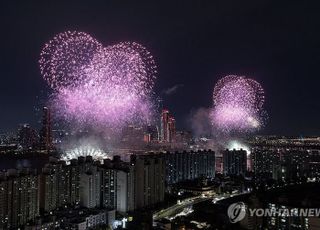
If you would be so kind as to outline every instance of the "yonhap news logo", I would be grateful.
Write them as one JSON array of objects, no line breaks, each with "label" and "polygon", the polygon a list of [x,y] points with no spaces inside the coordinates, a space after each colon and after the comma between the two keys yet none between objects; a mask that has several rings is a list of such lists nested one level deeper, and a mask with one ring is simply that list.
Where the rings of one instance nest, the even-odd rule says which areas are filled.
[{"label": "yonhap news logo", "polygon": [[242,202],[232,203],[228,208],[228,211],[227,211],[229,219],[231,223],[235,223],[240,221],[243,220],[246,214],[245,204]]},{"label": "yonhap news logo", "polygon": [[246,206],[244,202],[236,202],[238,203],[234,203],[229,206],[227,212],[229,219],[231,223],[236,223],[244,219],[245,216],[247,215],[251,217],[261,217],[259,218],[268,217],[280,217],[284,218],[289,217],[320,217],[320,208],[287,208],[281,205],[279,209],[274,205],[273,205],[269,208],[246,208]]}]

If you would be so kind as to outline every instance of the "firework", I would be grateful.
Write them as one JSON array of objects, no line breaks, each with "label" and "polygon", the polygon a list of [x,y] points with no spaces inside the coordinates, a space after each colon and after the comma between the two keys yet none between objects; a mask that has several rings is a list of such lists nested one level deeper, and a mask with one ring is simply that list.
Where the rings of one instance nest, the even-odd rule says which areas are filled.
[{"label": "firework", "polygon": [[94,78],[96,82],[102,83],[106,82],[111,83],[117,86],[121,86],[131,90],[137,94],[146,95],[151,94],[154,84],[156,69],[155,63],[151,55],[144,47],[137,43],[123,42],[118,44],[106,47],[103,52],[99,52],[94,58],[91,67],[93,69],[87,69],[90,76]]},{"label": "firework", "polygon": [[237,140],[232,140],[230,141],[229,141],[226,147],[227,149],[232,150],[241,150],[241,149],[246,151],[248,155],[251,153],[250,147],[243,143]]},{"label": "firework", "polygon": [[214,88],[213,97],[213,108],[211,112],[211,116],[212,124],[218,129],[224,132],[250,132],[259,129],[264,124],[265,116],[265,111],[263,110],[264,98],[264,92],[260,84],[254,80],[243,76],[229,75],[218,81]]},{"label": "firework", "polygon": [[82,157],[91,156],[95,160],[100,160],[100,161],[104,159],[109,158],[108,154],[107,154],[99,148],[94,147],[90,145],[81,145],[83,146],[76,147],[72,149],[67,150],[62,154],[61,159],[68,162],[73,159],[77,159],[79,157],[84,156]]},{"label": "firework", "polygon": [[156,76],[156,66],[152,56],[142,45],[134,42],[123,42],[115,45],[104,47],[89,35],[81,32],[67,32],[58,35],[46,45],[41,54],[40,65],[41,72],[51,87],[55,90],[51,97],[52,106],[55,110],[57,115],[67,121],[75,121],[79,124],[101,125],[120,130],[126,123],[137,123],[149,121],[154,107],[153,101],[153,89]]},{"label": "firework", "polygon": [[101,126],[110,128],[116,130],[120,130],[125,125],[129,123],[136,123],[141,124],[147,121],[151,117],[153,105],[148,99],[143,99],[134,94],[127,91],[123,88],[112,85],[104,84],[104,87],[85,86],[72,90],[66,89],[54,95],[52,99],[52,103],[57,115],[61,118],[70,122],[75,122],[81,125],[89,124],[95,126]]},{"label": "firework", "polygon": [[83,32],[71,31],[67,31],[57,35],[45,45],[41,52],[39,62],[41,74],[51,87],[58,90],[64,87],[76,86],[82,84],[86,75],[84,72],[86,68],[90,65],[95,54],[102,49],[102,45],[95,39],[89,35]]}]

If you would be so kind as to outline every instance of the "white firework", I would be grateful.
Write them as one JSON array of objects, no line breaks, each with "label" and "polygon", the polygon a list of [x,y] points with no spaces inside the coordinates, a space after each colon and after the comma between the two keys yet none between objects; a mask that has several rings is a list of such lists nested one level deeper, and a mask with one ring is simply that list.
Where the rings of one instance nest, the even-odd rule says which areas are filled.
[{"label": "white firework", "polygon": [[68,162],[73,159],[77,159],[79,157],[84,156],[82,157],[91,156],[94,160],[98,160],[100,161],[104,159],[109,158],[108,154],[99,148],[91,146],[92,145],[84,145],[82,146],[76,147],[72,149],[65,151],[64,153],[61,157],[61,159]]},{"label": "white firework", "polygon": [[227,147],[228,150],[241,150],[241,149],[246,151],[248,156],[249,154],[250,156],[251,150],[250,152],[250,147],[247,145],[237,140],[232,140],[228,142]]}]

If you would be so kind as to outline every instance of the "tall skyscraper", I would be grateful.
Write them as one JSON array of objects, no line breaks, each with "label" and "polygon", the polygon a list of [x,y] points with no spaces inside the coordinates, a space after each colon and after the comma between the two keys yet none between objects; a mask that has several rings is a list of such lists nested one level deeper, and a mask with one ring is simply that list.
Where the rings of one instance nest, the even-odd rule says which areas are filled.
[{"label": "tall skyscraper", "polygon": [[175,119],[174,117],[170,115],[169,117],[168,126],[168,135],[169,139],[168,137],[169,142],[175,142],[176,129],[175,126]]},{"label": "tall skyscraper", "polygon": [[43,107],[43,108],[42,127],[40,133],[40,144],[42,149],[49,150],[52,148],[52,134],[51,113],[49,108],[47,107]]},{"label": "tall skyscraper", "polygon": [[160,140],[163,142],[174,142],[175,140],[176,129],[175,128],[175,120],[173,116],[171,114],[170,116],[169,110],[165,109],[163,109],[161,115],[161,125]]},{"label": "tall skyscraper", "polygon": [[160,140],[164,142],[168,140],[168,134],[167,129],[168,131],[169,114],[169,110],[165,109],[163,109],[161,115],[161,136]]}]

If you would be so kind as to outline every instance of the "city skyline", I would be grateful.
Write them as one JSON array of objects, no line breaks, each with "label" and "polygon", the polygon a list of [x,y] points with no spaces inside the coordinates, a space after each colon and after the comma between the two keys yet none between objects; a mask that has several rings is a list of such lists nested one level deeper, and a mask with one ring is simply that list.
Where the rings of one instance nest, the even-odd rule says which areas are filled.
[{"label": "city skyline", "polygon": [[[265,90],[266,97],[265,106],[269,116],[266,127],[260,132],[268,134],[305,135],[319,135],[319,103],[317,99],[317,85],[320,83],[316,76],[318,55],[316,44],[319,34],[316,30],[318,16],[315,9],[308,3],[251,3],[247,5],[238,4],[232,5],[228,4],[186,3],[185,5],[173,4],[170,8],[163,4],[150,3],[145,5],[135,5],[125,8],[120,5],[109,3],[90,5],[84,3],[53,5],[41,4],[29,6],[25,3],[17,4],[12,3],[4,4],[5,14],[1,15],[7,33],[1,37],[3,52],[1,56],[2,80],[0,87],[0,107],[3,108],[0,123],[0,131],[14,130],[22,123],[29,123],[33,126],[37,125],[36,107],[42,107],[42,100],[46,100],[49,90],[45,82],[41,79],[38,65],[39,55],[44,43],[56,34],[65,30],[76,30],[88,32],[104,43],[113,44],[122,41],[132,40],[141,43],[148,48],[154,56],[159,72],[155,86],[156,94],[162,99],[164,107],[169,109],[175,116],[178,129],[190,129],[187,122],[191,113],[212,106],[212,91],[216,81],[229,74],[243,75],[257,80]],[[166,13],[167,17],[161,17],[161,12]]]},{"label": "city skyline", "polygon": [[14,0],[1,3],[2,13],[0,17],[2,28],[0,62],[1,71],[0,98],[0,229],[98,229],[219,229],[320,230],[320,224],[320,114],[318,66],[320,60],[319,33],[320,17],[317,7],[310,2],[264,0],[260,1],[216,1],[150,2],[82,1],[70,2],[28,1],[20,3]]}]

